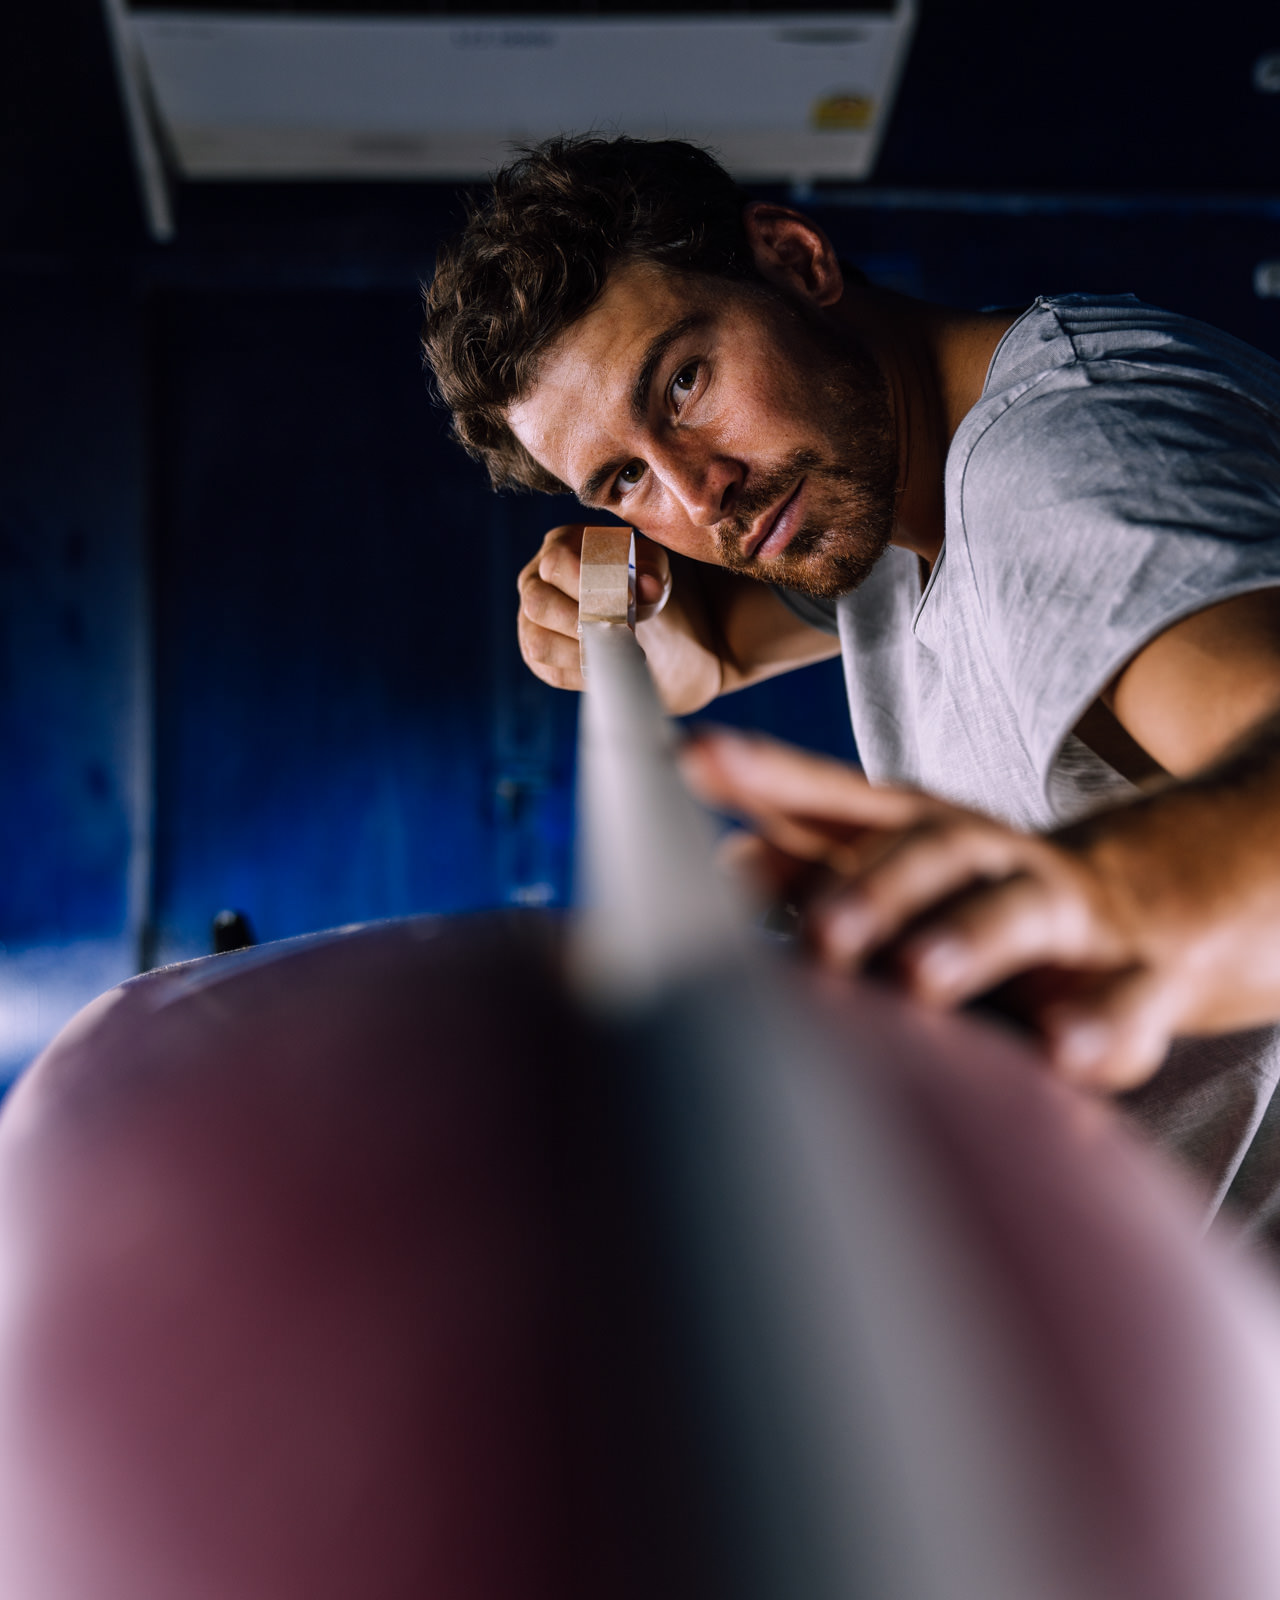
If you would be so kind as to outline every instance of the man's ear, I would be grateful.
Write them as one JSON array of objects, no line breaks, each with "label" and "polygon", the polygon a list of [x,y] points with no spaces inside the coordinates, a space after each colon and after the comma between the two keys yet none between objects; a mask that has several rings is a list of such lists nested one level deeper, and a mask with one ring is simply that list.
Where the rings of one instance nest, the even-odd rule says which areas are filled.
[{"label": "man's ear", "polygon": [[814,222],[790,208],[767,202],[753,202],[744,209],[743,224],[758,270],[767,281],[787,293],[821,307],[833,306],[843,294],[844,280],[835,250],[825,234]]}]

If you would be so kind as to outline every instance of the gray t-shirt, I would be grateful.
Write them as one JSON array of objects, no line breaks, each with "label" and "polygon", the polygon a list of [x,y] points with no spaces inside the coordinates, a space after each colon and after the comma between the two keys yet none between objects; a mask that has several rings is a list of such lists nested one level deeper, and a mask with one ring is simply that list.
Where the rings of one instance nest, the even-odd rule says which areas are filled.
[{"label": "gray t-shirt", "polygon": [[[1280,585],[1280,365],[1217,330],[1122,296],[1042,297],[1008,329],[993,357],[981,398],[956,432],[945,466],[946,518],[944,548],[922,593],[917,557],[892,547],[858,590],[830,604],[787,593],[787,604],[815,625],[840,634],[855,739],[867,773],[874,781],[911,783],[1024,828],[1052,827],[1133,792],[1131,784],[1072,735],[1073,727],[1119,670],[1142,646],[1181,618],[1242,592]],[[1280,1033],[1268,1028],[1215,1041],[1180,1042],[1152,1084],[1128,1098],[1132,1110],[1161,1139],[1202,1169],[1218,1203],[1232,1184],[1280,1075]],[[1250,1207],[1261,1208],[1254,1191],[1270,1187],[1253,1174]]]}]

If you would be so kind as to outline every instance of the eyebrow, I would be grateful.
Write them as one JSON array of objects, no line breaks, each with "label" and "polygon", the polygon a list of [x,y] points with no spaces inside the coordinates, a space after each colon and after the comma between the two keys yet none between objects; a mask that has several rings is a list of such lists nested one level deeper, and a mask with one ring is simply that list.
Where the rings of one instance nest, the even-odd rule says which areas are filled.
[{"label": "eyebrow", "polygon": [[[700,311],[685,316],[654,336],[646,348],[631,387],[629,408],[632,419],[641,424],[648,414],[651,388],[657,369],[672,346],[688,334],[711,320],[707,311]],[[611,460],[594,469],[575,494],[578,500],[585,504],[591,503],[616,473],[633,458]]]}]

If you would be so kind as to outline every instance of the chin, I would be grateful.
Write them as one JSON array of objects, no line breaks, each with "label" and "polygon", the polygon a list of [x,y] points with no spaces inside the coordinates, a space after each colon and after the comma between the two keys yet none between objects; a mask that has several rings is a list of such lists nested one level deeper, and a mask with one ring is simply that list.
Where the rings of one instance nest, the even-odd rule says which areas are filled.
[{"label": "chin", "polygon": [[[853,591],[865,581],[889,545],[891,528],[882,531],[862,529],[856,534],[844,532],[834,535],[826,529],[810,542],[803,530],[787,550],[767,565],[761,563],[752,574],[771,584],[792,589],[816,599],[833,600]],[[813,547],[801,550],[794,548],[802,539]]]}]

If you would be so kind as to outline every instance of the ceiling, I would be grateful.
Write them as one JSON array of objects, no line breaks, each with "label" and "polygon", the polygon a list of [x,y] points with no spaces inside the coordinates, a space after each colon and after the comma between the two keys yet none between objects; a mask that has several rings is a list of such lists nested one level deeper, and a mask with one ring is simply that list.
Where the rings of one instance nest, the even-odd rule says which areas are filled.
[{"label": "ceiling", "polygon": [[[1089,0],[1067,7],[1027,7],[1023,0],[925,1],[902,87],[872,181],[875,186],[1012,191],[1201,191],[1280,194],[1280,93],[1256,89],[1253,72],[1260,54],[1280,50],[1280,24],[1272,7],[1249,0],[1174,24],[1168,11],[1136,0]],[[0,43],[0,248],[11,253],[84,247],[145,248],[144,229],[98,0],[32,0],[4,8]],[[484,14],[490,0],[452,10]],[[331,0],[312,0],[307,10],[332,10]],[[506,11],[533,9],[509,2]]]}]

